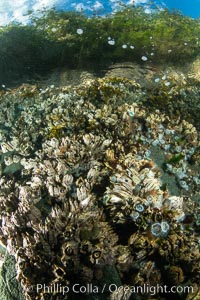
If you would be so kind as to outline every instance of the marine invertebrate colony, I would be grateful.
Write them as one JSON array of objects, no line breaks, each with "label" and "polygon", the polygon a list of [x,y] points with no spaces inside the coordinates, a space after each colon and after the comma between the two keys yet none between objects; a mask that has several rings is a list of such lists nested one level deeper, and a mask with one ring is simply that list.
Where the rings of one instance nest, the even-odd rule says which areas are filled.
[{"label": "marine invertebrate colony", "polygon": [[[134,82],[117,78],[108,78],[89,82],[84,86],[73,88],[50,88],[36,92],[31,96],[31,100],[17,96],[8,91],[3,97],[0,117],[5,126],[1,131],[0,219],[0,231],[1,241],[16,260],[17,277],[22,286],[25,299],[74,299],[73,284],[86,284],[91,283],[101,287],[106,283],[126,286],[149,284],[153,286],[163,283],[169,286],[190,284],[194,288],[200,284],[197,274],[200,262],[199,243],[199,221],[200,209],[198,203],[194,201],[199,195],[200,175],[196,159],[193,166],[190,161],[199,148],[199,134],[194,126],[184,120],[172,119],[157,110],[153,113],[141,104],[142,93],[139,85]],[[49,286],[60,285],[69,287],[70,291],[64,297],[59,289],[50,294],[47,290],[37,288],[38,284]],[[157,149],[166,159],[163,169],[155,163],[152,154]],[[164,176],[167,172],[175,183],[179,194],[174,193],[164,182]],[[104,298],[115,299],[115,294],[106,288]],[[140,294],[137,299],[149,299],[147,295]],[[184,294],[182,299],[191,299],[191,294]],[[169,299],[158,293],[156,299]],[[172,160],[172,157],[181,154],[180,159]],[[139,97],[133,98],[137,92]],[[56,129],[54,136],[52,128]],[[6,110],[9,102],[10,108]]]}]

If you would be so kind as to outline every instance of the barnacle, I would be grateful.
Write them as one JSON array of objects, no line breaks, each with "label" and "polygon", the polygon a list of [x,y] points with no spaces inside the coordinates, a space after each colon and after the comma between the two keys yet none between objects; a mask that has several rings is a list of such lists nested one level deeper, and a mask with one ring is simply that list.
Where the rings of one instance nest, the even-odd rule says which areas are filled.
[{"label": "barnacle", "polygon": [[174,265],[170,266],[167,270],[167,275],[168,279],[171,284],[175,284],[177,285],[183,282],[184,280],[184,273],[183,271],[180,267],[176,266],[172,266]]},{"label": "barnacle", "polygon": [[[114,283],[126,286],[148,283],[153,285],[157,283],[184,284],[191,280],[192,284],[198,283],[199,253],[199,209],[197,203],[193,201],[193,196],[198,197],[199,179],[198,160],[199,134],[193,125],[180,119],[171,119],[159,111],[154,111],[133,101],[134,93],[140,92],[140,86],[130,80],[112,77],[87,81],[85,86],[81,85],[74,89],[61,88],[55,89],[55,95],[50,89],[32,96],[32,102],[25,105],[20,120],[15,119],[15,108],[19,103],[19,99],[8,94],[2,101],[2,109],[0,118],[12,128],[10,142],[3,130],[0,153],[2,169],[0,177],[0,237],[10,254],[14,255],[16,260],[17,278],[21,282],[26,299],[42,300],[47,298],[47,293],[31,291],[27,290],[28,285],[36,286],[39,278],[48,285],[60,282],[69,286],[80,281],[85,284],[92,281],[102,284],[104,278],[112,277]],[[22,167],[19,177],[15,172],[5,174],[5,164],[12,167],[12,163],[19,163]],[[170,179],[179,191],[175,194],[170,191]],[[184,181],[189,188],[185,190],[179,182]],[[119,296],[127,300],[130,295]],[[9,101],[9,113],[5,108]],[[110,298],[118,297],[115,292]],[[57,295],[53,295],[52,300],[57,299]],[[193,139],[192,148],[189,142]],[[109,273],[109,267],[114,271]],[[165,183],[166,175],[169,180]]]},{"label": "barnacle", "polygon": [[163,237],[167,236],[168,233],[170,229],[170,225],[165,221],[160,222],[162,223],[157,222],[152,224],[151,227],[151,232],[153,236],[158,237]]}]

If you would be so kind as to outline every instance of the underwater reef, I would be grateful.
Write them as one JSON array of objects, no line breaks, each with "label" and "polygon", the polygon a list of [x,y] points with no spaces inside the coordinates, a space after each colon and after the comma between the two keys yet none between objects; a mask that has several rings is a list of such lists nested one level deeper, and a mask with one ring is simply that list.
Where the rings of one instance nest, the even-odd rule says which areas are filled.
[{"label": "underwater reef", "polygon": [[[150,299],[165,300],[169,299],[200,300],[200,294],[200,147],[199,120],[192,111],[198,111],[199,95],[197,78],[181,78],[181,83],[177,84],[177,77],[171,73],[157,85],[158,74],[152,74],[152,86],[145,87],[135,80],[113,75],[120,70],[116,66],[103,78],[94,78],[86,76],[79,85],[58,87],[50,86],[41,89],[36,85],[23,85],[15,89],[1,91],[0,132],[0,242],[16,260],[16,277],[22,288],[23,295],[25,300],[91,299],[126,300],[131,299],[146,300]],[[154,295],[150,293],[132,293],[131,286],[155,286],[180,287],[174,294],[158,292]],[[83,286],[91,285],[98,287],[95,292],[90,289],[83,293],[74,293],[73,288],[76,284]],[[38,289],[38,284],[49,287],[60,286],[67,286],[69,290],[64,296],[59,288],[52,291]],[[114,286],[123,288],[115,291],[109,289]],[[188,286],[193,287],[189,290],[183,290]]]}]

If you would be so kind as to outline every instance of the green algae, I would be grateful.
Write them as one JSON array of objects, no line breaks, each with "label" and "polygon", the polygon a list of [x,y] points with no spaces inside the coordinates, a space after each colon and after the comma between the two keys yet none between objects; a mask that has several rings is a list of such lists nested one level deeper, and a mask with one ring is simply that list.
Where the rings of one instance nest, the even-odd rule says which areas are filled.
[{"label": "green algae", "polygon": [[163,165],[166,163],[166,159],[164,153],[159,147],[153,146],[152,146],[150,150],[151,152],[151,159],[156,163],[159,168],[161,172],[162,187],[163,189],[166,188],[169,190],[170,194],[176,196],[180,196],[181,192],[177,184],[177,182],[175,176],[164,171]]},{"label": "green algae", "polygon": [[16,173],[22,170],[23,168],[23,167],[20,162],[16,163],[12,163],[11,165],[7,166],[3,169],[3,175],[11,175]]},{"label": "green algae", "polygon": [[1,300],[24,300],[23,294],[22,293],[22,289],[19,283],[16,279],[15,260],[13,256],[10,256],[7,252],[2,266],[0,269],[0,296]]},{"label": "green algae", "polygon": [[[64,66],[71,68],[78,68],[91,66],[97,69],[103,68],[112,62],[132,61],[133,62],[146,63],[140,59],[143,56],[147,57],[147,61],[154,64],[165,62],[176,64],[180,64],[186,61],[190,61],[199,55],[199,46],[198,42],[200,27],[200,23],[199,19],[194,19],[182,15],[178,12],[158,11],[152,14],[146,14],[144,8],[140,7],[128,7],[113,14],[107,15],[106,18],[90,18],[81,13],[62,11],[57,11],[54,9],[47,10],[38,19],[30,15],[30,22],[26,25],[16,24],[12,24],[2,27],[0,31],[0,42],[2,46],[0,50],[0,81],[5,82],[11,80],[15,80],[27,76],[33,78],[34,75],[44,74],[55,67]],[[26,91],[21,97],[34,97],[34,91]],[[113,46],[108,43],[109,36],[114,42]],[[82,30],[84,34],[77,34],[77,28]],[[125,48],[121,47],[125,44]]]},{"label": "green algae", "polygon": [[168,164],[175,164],[175,165],[179,163],[185,156],[181,153],[173,156],[168,160],[167,161]]},{"label": "green algae", "polygon": [[64,124],[59,124],[55,126],[52,127],[52,129],[51,127],[47,136],[49,138],[56,138],[58,139],[62,137],[63,135],[64,137],[64,128],[66,128],[66,125]]}]

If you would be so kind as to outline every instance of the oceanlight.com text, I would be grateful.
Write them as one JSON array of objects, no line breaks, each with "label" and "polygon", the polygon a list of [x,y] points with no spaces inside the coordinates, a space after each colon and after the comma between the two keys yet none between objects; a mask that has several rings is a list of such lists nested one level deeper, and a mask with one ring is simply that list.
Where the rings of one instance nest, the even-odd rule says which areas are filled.
[{"label": "oceanlight.com text", "polygon": [[90,283],[85,285],[77,283],[69,286],[64,286],[60,284],[47,285],[45,284],[38,284],[35,286],[30,286],[29,289],[32,290],[36,290],[37,293],[43,292],[49,294],[60,294],[64,295],[69,293],[82,294],[101,294],[105,292],[110,293],[119,293],[123,292],[124,293],[128,292],[134,294],[147,294],[153,296],[157,294],[176,294],[174,293],[184,294],[193,293],[193,286],[182,286],[180,285],[176,286],[158,285],[160,284],[154,285],[146,284],[139,286],[118,286],[115,284],[104,284],[100,286],[94,285]]}]

